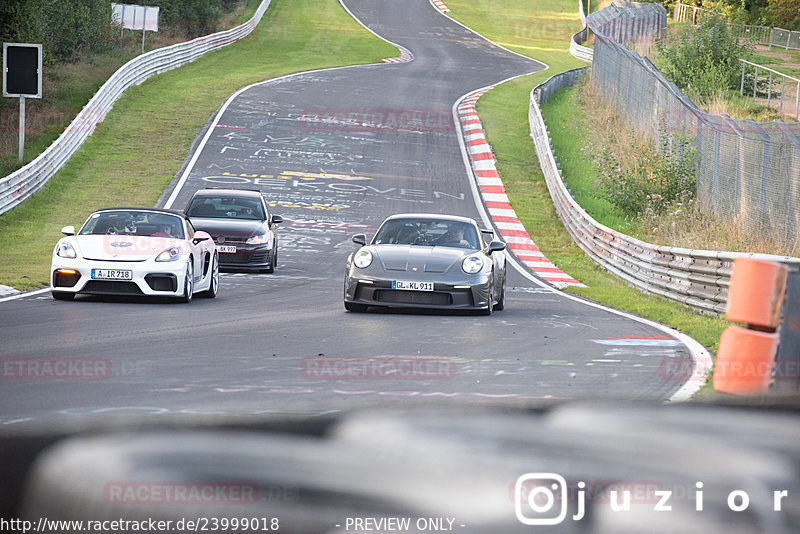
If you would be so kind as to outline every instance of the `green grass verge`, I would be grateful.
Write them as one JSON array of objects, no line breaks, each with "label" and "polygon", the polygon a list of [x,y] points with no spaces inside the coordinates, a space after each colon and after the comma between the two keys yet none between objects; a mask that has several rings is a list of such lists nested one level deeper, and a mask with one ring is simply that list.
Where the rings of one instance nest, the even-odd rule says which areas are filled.
[{"label": "green grass verge", "polygon": [[[497,166],[514,209],[531,236],[547,257],[563,270],[585,283],[588,288],[571,288],[567,290],[591,300],[665,324],[685,333],[713,351],[717,348],[720,336],[727,324],[723,319],[702,315],[685,306],[657,296],[643,294],[601,268],[584,254],[571,240],[557,217],[530,137],[527,116],[530,91],[533,87],[559,72],[586,65],[568,55],[569,37],[580,28],[574,3],[567,0],[506,0],[501,10],[494,11],[492,2],[484,0],[447,0],[453,17],[493,40],[513,50],[547,63],[549,70],[503,83],[478,100],[478,112],[497,160]],[[588,141],[579,128],[563,128],[569,148],[563,152],[556,150],[570,188],[581,193],[582,201],[595,204],[595,209],[607,209],[602,202],[590,198],[590,186],[593,182],[580,181],[590,162],[580,161],[580,150]],[[532,26],[554,23],[559,30],[522,34],[516,30],[525,20]],[[548,124],[551,132],[559,130],[559,125]],[[569,114],[564,112],[556,121],[565,121]],[[571,172],[578,176],[574,186],[570,180]],[[508,20],[523,21],[509,24]]]},{"label": "green grass verge", "polygon": [[157,76],[128,91],[115,105],[104,121],[64,168],[38,193],[29,200],[0,217],[0,234],[4,239],[3,252],[0,256],[0,283],[24,290],[47,284],[52,248],[60,236],[60,227],[69,224],[80,225],[93,210],[113,205],[153,205],[179,169],[187,154],[193,139],[224,100],[239,88],[263,80],[294,72],[353,64],[376,62],[379,58],[396,56],[398,49],[373,36],[349,16],[335,0],[273,0],[258,28],[246,39],[203,57],[191,64]]},{"label": "green grass verge", "polygon": [[[787,61],[777,58],[756,54],[752,61],[761,65],[768,66],[772,69],[795,78],[800,78],[800,69],[796,65],[800,64],[800,52],[792,51],[787,51],[786,54],[794,56],[791,61]],[[790,83],[797,83],[789,80]],[[783,52],[779,49],[774,49]],[[796,52],[793,54],[790,52]],[[787,64],[792,66],[786,66]]]}]

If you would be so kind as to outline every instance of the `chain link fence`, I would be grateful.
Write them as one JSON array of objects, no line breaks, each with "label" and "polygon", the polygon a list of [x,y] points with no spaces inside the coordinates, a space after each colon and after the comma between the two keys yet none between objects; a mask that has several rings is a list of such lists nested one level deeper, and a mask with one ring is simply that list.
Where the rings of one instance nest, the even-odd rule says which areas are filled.
[{"label": "chain link fence", "polygon": [[800,124],[777,121],[761,123],[750,120],[737,120],[724,115],[712,115],[693,104],[676,85],[667,80],[651,61],[629,50],[614,37],[603,34],[601,26],[593,26],[591,15],[588,21],[595,35],[594,57],[591,78],[601,95],[639,134],[647,137],[666,154],[686,146],[682,140],[691,139],[699,155],[697,167],[697,199],[702,208],[726,220],[741,222],[751,232],[767,231],[791,244],[800,240]]}]

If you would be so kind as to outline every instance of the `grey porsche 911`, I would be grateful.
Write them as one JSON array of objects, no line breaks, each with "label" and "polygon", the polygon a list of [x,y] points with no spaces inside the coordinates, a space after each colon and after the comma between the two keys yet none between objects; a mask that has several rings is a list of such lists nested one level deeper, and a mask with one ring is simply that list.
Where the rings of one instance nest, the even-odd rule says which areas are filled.
[{"label": "grey porsche 911", "polygon": [[494,240],[487,244],[483,235],[492,235],[491,230],[481,230],[477,222],[470,218],[432,214],[399,214],[387,218],[381,225],[369,245],[364,234],[353,235],[353,241],[362,246],[348,256],[344,286],[344,306],[348,311],[361,312],[372,306],[476,310],[485,315],[503,309],[506,280],[506,267],[505,256],[499,252],[505,250],[505,243]]}]

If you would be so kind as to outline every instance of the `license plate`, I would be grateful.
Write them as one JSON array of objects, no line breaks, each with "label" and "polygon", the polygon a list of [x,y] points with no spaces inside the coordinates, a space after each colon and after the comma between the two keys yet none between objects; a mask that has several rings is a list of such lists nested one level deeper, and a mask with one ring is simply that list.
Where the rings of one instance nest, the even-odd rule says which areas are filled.
[{"label": "license plate", "polygon": [[92,279],[126,280],[132,280],[132,270],[103,269],[92,269],[91,274]]},{"label": "license plate", "polygon": [[434,291],[434,285],[432,282],[410,281],[392,281],[392,289],[400,290],[423,291]]},{"label": "license plate", "polygon": [[236,246],[217,246],[218,251],[221,253],[236,253]]}]

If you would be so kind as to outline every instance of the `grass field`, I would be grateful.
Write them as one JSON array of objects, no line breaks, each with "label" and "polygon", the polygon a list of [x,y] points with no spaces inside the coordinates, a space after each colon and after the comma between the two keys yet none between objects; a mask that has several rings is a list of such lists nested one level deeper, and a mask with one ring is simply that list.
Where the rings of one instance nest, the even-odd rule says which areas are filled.
[{"label": "grass field", "polygon": [[[557,73],[586,65],[570,56],[568,49],[570,36],[580,29],[575,3],[564,0],[506,0],[501,11],[489,0],[447,0],[453,17],[487,37],[515,51],[547,63],[549,70],[503,83],[479,99],[477,109],[498,162],[497,166],[515,211],[538,246],[557,266],[590,287],[568,289],[586,298],[666,324],[686,333],[713,351],[717,348],[720,336],[727,324],[723,319],[701,315],[687,307],[660,297],[643,294],[601,268],[586,256],[571,240],[557,217],[544,181],[530,136],[527,116],[529,95],[532,88]],[[586,160],[580,161],[580,149],[590,140],[574,129],[570,133],[569,152],[556,152],[563,166],[569,162],[575,169],[564,173],[569,183],[571,173],[576,175],[575,190],[587,189],[587,181],[583,182]],[[585,191],[582,200],[614,216],[613,210]],[[548,127],[553,131],[560,124],[571,120],[568,109],[563,116],[551,117]],[[621,227],[625,229],[625,220],[619,220]]]},{"label": "grass field", "polygon": [[0,283],[23,290],[47,285],[51,251],[60,234],[61,227],[68,224],[80,225],[93,210],[112,205],[153,205],[179,169],[187,154],[192,140],[227,96],[246,85],[285,74],[314,69],[372,62],[397,55],[397,49],[372,35],[350,17],[335,0],[273,0],[258,28],[246,39],[203,57],[189,65],[157,76],[126,92],[96,131],[63,169],[34,197],[0,217],[0,234],[4,239],[4,248],[0,258]]}]

